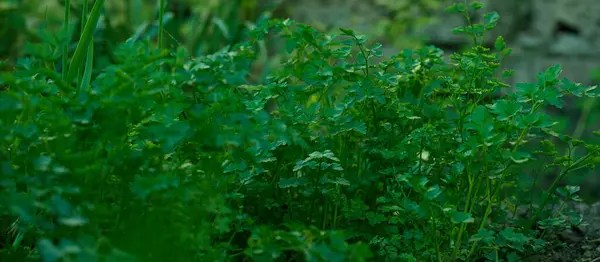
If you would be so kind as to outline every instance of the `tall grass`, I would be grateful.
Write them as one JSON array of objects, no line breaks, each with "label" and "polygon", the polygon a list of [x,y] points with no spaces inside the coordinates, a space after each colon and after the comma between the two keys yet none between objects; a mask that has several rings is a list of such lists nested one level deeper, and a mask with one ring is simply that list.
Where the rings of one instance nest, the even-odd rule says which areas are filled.
[{"label": "tall grass", "polygon": [[165,0],[159,0],[159,19],[158,38],[158,45],[159,49],[162,49],[163,47],[164,23],[164,16],[166,5]]},{"label": "tall grass", "polygon": [[[69,54],[69,48],[70,37],[63,45],[62,69],[62,79],[63,81],[67,80],[67,73]],[[63,34],[65,35],[69,35],[69,31],[70,11],[70,0],[65,0],[64,11],[64,15]]]},{"label": "tall grass", "polygon": [[[84,64],[86,54],[91,54],[89,46],[91,45],[93,37],[94,32],[100,17],[101,11],[105,0],[96,0],[93,6],[88,18],[85,23],[83,30],[73,56],[70,61],[66,78],[64,79],[66,83],[71,83],[73,81]],[[65,9],[69,9],[69,6],[65,5]],[[66,20],[65,23],[69,23]],[[65,10],[65,15],[67,12]],[[90,60],[92,59],[90,55]]]}]

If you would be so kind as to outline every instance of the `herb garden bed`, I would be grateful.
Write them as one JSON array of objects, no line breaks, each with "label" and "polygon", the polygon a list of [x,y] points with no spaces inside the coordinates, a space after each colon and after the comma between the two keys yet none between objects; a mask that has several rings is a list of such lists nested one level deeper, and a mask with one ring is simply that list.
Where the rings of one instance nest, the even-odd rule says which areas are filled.
[{"label": "herb garden bed", "polygon": [[[324,34],[307,25],[288,20],[262,19],[246,34],[246,40],[208,55],[194,56],[185,47],[165,48],[163,22],[158,23],[158,41],[130,39],[116,48],[109,66],[96,67],[94,33],[104,1],[96,0],[88,15],[73,53],[67,32],[41,32],[42,42],[27,45],[27,54],[14,65],[14,71],[0,75],[0,83],[8,88],[0,93],[0,225],[9,229],[0,242],[0,261],[467,261],[491,261],[568,260],[581,258],[597,260],[598,204],[590,208],[571,204],[579,201],[579,185],[562,185],[563,179],[578,172],[593,170],[600,162],[600,146],[559,133],[545,108],[563,108],[563,96],[598,98],[598,90],[560,77],[561,65],[552,66],[537,75],[538,82],[517,84],[512,92],[504,81],[515,72],[499,69],[503,59],[512,52],[501,36],[490,49],[481,45],[481,39],[500,22],[498,13],[486,13],[478,24],[470,16],[484,6],[478,2],[453,4],[448,11],[464,17],[467,24],[453,30],[473,40],[472,48],[452,55],[447,63],[442,50],[432,46],[402,52],[390,58],[381,58],[381,45],[350,29],[341,29],[339,35]],[[267,78],[250,81],[250,74],[267,41],[283,40],[288,55]],[[549,187],[541,182],[548,173],[556,176]],[[163,21],[164,1],[160,1],[159,21]]]}]

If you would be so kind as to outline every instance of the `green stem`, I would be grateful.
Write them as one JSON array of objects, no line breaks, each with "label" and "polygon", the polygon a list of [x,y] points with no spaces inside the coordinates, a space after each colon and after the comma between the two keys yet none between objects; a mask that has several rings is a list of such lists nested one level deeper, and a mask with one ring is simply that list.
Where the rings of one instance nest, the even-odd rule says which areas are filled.
[{"label": "green stem", "polygon": [[[464,13],[466,21],[468,26],[472,28],[473,26],[473,25],[470,18],[469,10],[469,5],[467,0],[464,0],[465,9]],[[476,34],[471,34],[471,35],[474,45],[477,45],[478,43],[477,39],[475,35]]]},{"label": "green stem", "polygon": [[[494,202],[493,199],[498,193],[502,187],[505,176],[508,169],[512,162],[507,165],[507,166],[503,171],[498,183],[497,187],[495,188],[493,193],[491,193],[491,185],[492,187],[491,180],[488,184],[488,204],[487,206],[479,227],[479,230],[483,229],[486,221],[491,212],[491,208]],[[511,152],[516,152],[520,146],[524,138],[528,132],[530,127],[526,127],[521,133],[518,138],[516,143]],[[477,246],[477,242],[474,242],[471,247],[469,254],[469,258],[473,253]],[[531,111],[531,113],[535,112],[539,104],[534,104],[533,108]]]},{"label": "green stem", "polygon": [[[69,51],[68,47],[70,41],[66,41],[63,46],[62,67],[62,80],[64,81],[67,79],[68,71]],[[70,0],[65,0],[64,13],[64,21],[63,28],[64,32],[63,32],[65,35],[69,35],[68,30],[69,32],[70,10]]]},{"label": "green stem", "polygon": [[544,167],[540,172],[536,172],[536,173],[534,176],[534,180],[531,187],[530,191],[529,210],[530,216],[534,215],[532,214],[534,198],[534,191],[538,183],[540,175],[544,173],[548,168],[549,167]]},{"label": "green stem", "polygon": [[[456,257],[461,245],[463,232],[465,231],[466,227],[466,223],[462,223],[459,230],[457,238],[455,242],[455,245],[451,255],[451,261],[454,261]],[[466,167],[467,172],[468,182],[469,183],[467,200],[465,203],[464,208],[464,212],[468,213],[469,211],[469,207],[472,200],[473,182],[473,178],[472,178],[470,173]]]},{"label": "green stem", "polygon": [[[483,174],[487,174],[488,170],[487,159],[487,146],[484,146],[483,158],[484,162],[484,169]],[[474,199],[477,198],[479,191],[479,189],[481,186],[485,181],[481,179],[477,182],[477,184],[473,197]],[[474,203],[477,201],[471,201],[471,204],[469,208],[469,212],[471,212],[473,209]]]},{"label": "green stem", "polygon": [[325,205],[323,214],[322,225],[322,230],[325,230],[326,228],[326,223],[328,219],[329,206],[329,202],[326,202]]},{"label": "green stem", "polygon": [[335,205],[333,220],[331,229],[332,228],[333,229],[337,228],[338,209],[339,208],[337,202]]},{"label": "green stem", "polygon": [[165,8],[165,0],[158,0],[160,1],[159,12],[159,19],[158,38],[158,45],[159,49],[163,49],[163,36],[164,24],[163,24]]},{"label": "green stem", "polygon": [[15,249],[16,249],[20,247],[25,235],[23,232],[19,231],[14,241],[13,240],[12,248]]},{"label": "green stem", "polygon": [[436,218],[432,219],[432,223],[430,223],[432,228],[432,233],[434,234],[434,238],[436,245],[435,244],[437,260],[438,262],[442,262],[442,258],[440,248],[440,244],[439,235],[437,231],[437,225],[435,219]]},{"label": "green stem", "polygon": [[[583,109],[583,110],[578,120],[576,128],[573,134],[573,138],[577,139],[581,138],[586,128],[586,123],[588,119],[588,117],[596,102],[596,99],[589,98],[584,102]],[[573,148],[573,149],[571,153],[574,157],[575,154],[574,154],[577,149],[578,148]]]},{"label": "green stem", "polygon": [[[82,0],[82,11],[81,16],[80,35],[83,35],[84,30],[87,19],[88,5],[88,0]],[[77,85],[81,87],[82,85],[82,77],[83,69],[81,68],[80,67],[79,72],[77,78]],[[85,58],[88,59],[89,59],[89,57]],[[88,54],[89,56],[89,51]]]},{"label": "green stem", "polygon": [[543,199],[541,204],[538,208],[534,215],[530,220],[526,228],[531,228],[540,214],[548,203],[551,197],[554,192],[558,187],[561,180],[570,172],[575,169],[578,165],[586,160],[593,155],[597,153],[596,151],[590,153],[580,158],[570,165],[564,169],[560,173],[553,182]]},{"label": "green stem", "polygon": [[354,37],[360,50],[362,55],[363,55],[365,64],[365,73],[368,78],[369,75],[369,67],[368,58],[365,50],[364,49],[363,45],[359,42],[358,38]]}]

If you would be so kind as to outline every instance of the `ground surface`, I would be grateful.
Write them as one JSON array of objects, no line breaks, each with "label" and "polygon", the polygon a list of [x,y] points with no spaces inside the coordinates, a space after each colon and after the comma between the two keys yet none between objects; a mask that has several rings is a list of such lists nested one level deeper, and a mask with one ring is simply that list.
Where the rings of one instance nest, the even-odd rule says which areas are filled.
[{"label": "ground surface", "polygon": [[572,204],[572,208],[579,213],[583,214],[584,225],[571,230],[567,230],[556,235],[556,237],[565,242],[568,246],[566,247],[548,251],[546,253],[537,255],[526,260],[526,261],[541,262],[600,262],[600,202],[592,205],[582,203]]}]

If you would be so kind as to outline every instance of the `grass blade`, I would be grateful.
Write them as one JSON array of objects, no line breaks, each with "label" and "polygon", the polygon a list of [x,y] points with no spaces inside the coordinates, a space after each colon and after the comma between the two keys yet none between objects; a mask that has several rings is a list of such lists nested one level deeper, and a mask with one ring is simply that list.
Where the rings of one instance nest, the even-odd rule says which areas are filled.
[{"label": "grass blade", "polygon": [[[82,0],[82,6],[80,22],[81,26],[80,31],[80,35],[82,35],[84,31],[85,27],[85,25],[84,21],[87,21],[88,5],[88,0]],[[77,85],[80,86],[81,86],[82,82],[82,78],[81,73],[83,71],[81,68],[78,73],[77,81]]]},{"label": "grass blade", "polygon": [[163,38],[164,22],[165,4],[165,0],[160,0],[159,15],[159,19],[158,38],[158,43],[159,49],[162,49],[163,47]]},{"label": "grass blade", "polygon": [[86,61],[85,70],[83,74],[83,77],[82,82],[80,86],[80,92],[82,91],[86,91],[89,87],[91,80],[92,73],[93,67],[93,56],[94,44],[92,41],[89,46],[88,49]]},{"label": "grass blade", "polygon": [[[69,45],[69,41],[65,41],[63,48],[62,67],[62,80],[66,80],[67,76],[67,72],[69,51],[68,47]],[[68,35],[69,28],[70,14],[70,0],[66,0],[65,2],[64,11],[64,22],[63,26],[64,34]]]},{"label": "grass blade", "polygon": [[105,0],[96,0],[93,6],[89,17],[86,22],[85,27],[70,63],[69,70],[67,75],[66,82],[69,83],[74,79],[79,70],[83,64],[84,59],[85,55],[88,51],[88,48],[92,40],[94,31],[98,22],[100,15],[101,10]]}]

